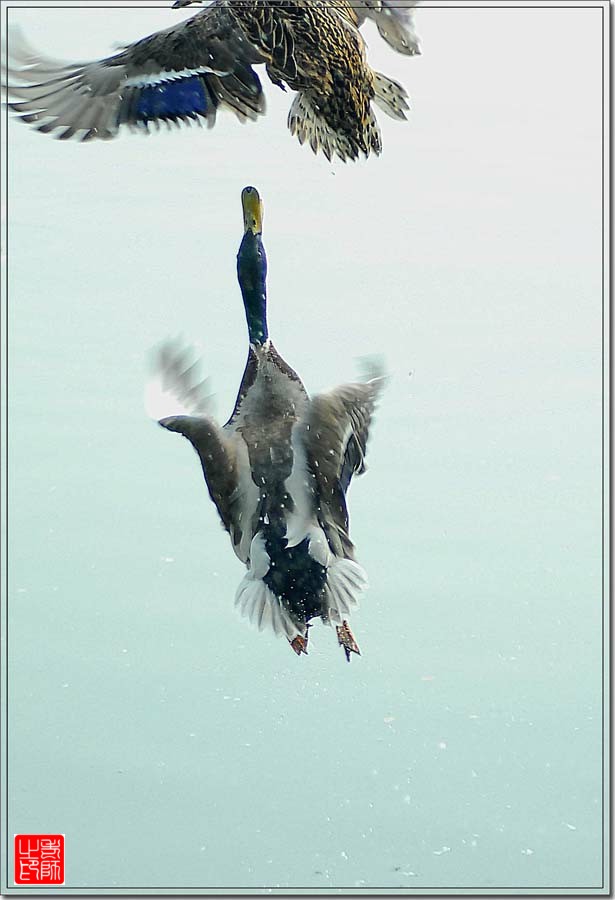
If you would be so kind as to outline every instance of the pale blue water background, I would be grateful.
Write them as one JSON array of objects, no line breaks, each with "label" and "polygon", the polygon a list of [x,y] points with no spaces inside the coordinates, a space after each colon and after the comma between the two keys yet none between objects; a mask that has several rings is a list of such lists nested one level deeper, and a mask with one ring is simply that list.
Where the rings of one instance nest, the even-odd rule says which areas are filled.
[{"label": "pale blue water background", "polygon": [[[51,141],[13,122],[9,131],[10,337],[9,833],[64,832],[67,845],[67,887],[511,889],[597,887],[602,883],[601,410],[601,9],[422,9],[416,15],[425,50],[422,59],[399,58],[368,30],[371,63],[406,84],[414,100],[410,125],[380,117],[385,148],[381,159],[346,167],[315,158],[284,131],[289,98],[267,83],[268,120],[244,128],[229,115],[207,130],[81,146]],[[190,446],[146,420],[142,405],[145,353],[154,342],[179,331],[200,344],[224,420],[232,406],[246,354],[245,324],[235,277],[235,254],[242,232],[239,193],[245,184],[256,184],[266,203],[265,241],[270,263],[270,327],[276,344],[313,393],[355,376],[357,356],[383,353],[392,378],[374,425],[367,474],[350,489],[352,534],[373,586],[352,623],[364,655],[347,666],[330,630],[314,627],[309,657],[296,658],[282,641],[254,631],[232,608],[242,571],[218,522]],[[114,41],[139,37],[179,19],[164,3],[157,9],[10,10],[37,46],[69,60],[103,55]]]}]

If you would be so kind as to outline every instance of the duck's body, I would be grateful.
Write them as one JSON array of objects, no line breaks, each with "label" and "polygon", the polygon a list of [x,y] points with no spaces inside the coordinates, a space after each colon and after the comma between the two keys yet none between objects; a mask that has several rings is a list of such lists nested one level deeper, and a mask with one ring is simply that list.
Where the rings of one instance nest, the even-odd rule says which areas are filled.
[{"label": "duck's body", "polygon": [[[361,474],[370,421],[384,379],[379,375],[363,383],[349,384],[310,399],[298,375],[286,364],[269,339],[265,311],[265,258],[260,235],[247,228],[238,257],[238,269],[250,335],[249,354],[233,415],[221,429],[203,412],[192,366],[182,353],[167,348],[160,357],[159,370],[165,389],[200,414],[163,417],[160,424],[187,437],[198,452],[209,490],[237,555],[248,570],[237,591],[236,604],[260,628],[269,627],[286,637],[297,654],[306,650],[309,622],[316,617],[337,626],[338,638],[348,654],[359,651],[346,620],[367,585],[366,574],[354,558],[345,497],[352,475]],[[252,188],[243,193],[247,206],[259,197]]]},{"label": "duck's body", "polygon": [[395,49],[408,54],[420,52],[412,27],[411,10],[415,0],[406,0],[406,8],[383,6],[379,0],[293,0],[215,0],[210,6],[183,22],[135,42],[113,56],[94,62],[69,65],[41,57],[18,38],[11,38],[8,45],[11,107],[27,123],[63,139],[75,137],[84,140],[113,138],[123,125],[147,130],[152,123],[204,120],[213,126],[218,108],[230,108],[241,120],[255,119],[266,110],[260,79],[252,66],[264,64],[272,83],[298,91],[287,119],[291,132],[330,158],[335,154],[344,160],[381,151],[380,133],[371,104],[375,102],[391,116],[405,119],[406,93],[399,84],[372,70],[367,62],[364,42],[358,27],[368,15],[377,21],[381,34]]}]

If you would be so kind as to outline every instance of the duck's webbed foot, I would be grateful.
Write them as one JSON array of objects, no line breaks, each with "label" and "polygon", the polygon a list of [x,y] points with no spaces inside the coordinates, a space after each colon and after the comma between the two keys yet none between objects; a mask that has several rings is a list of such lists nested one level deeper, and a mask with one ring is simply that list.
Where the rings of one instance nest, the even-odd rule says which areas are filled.
[{"label": "duck's webbed foot", "polygon": [[307,655],[308,633],[309,623],[306,627],[305,636],[298,635],[291,641],[289,641],[291,647],[297,655],[301,655],[302,652]]},{"label": "duck's webbed foot", "polygon": [[336,627],[338,642],[343,648],[346,656],[347,661],[350,661],[350,653],[352,652],[361,655],[360,650],[353,635],[347,620],[343,620],[342,625]]}]

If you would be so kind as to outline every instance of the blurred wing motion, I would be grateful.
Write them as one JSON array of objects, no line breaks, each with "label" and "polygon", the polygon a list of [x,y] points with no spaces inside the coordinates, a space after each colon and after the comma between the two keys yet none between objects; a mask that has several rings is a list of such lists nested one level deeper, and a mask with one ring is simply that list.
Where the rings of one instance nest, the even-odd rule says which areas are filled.
[{"label": "blurred wing motion", "polygon": [[200,361],[194,361],[194,354],[178,341],[170,341],[160,345],[153,353],[150,362],[151,376],[146,387],[145,404],[148,415],[169,431],[180,433],[189,440],[198,454],[209,492],[226,530],[232,529],[233,506],[231,499],[237,487],[237,469],[234,448],[211,415],[211,397],[207,390],[207,380],[199,380]]},{"label": "blurred wing motion", "polygon": [[381,2],[372,4],[365,2],[355,4],[360,25],[368,18],[375,22],[382,37],[393,49],[402,54],[410,56],[421,54],[420,42],[415,29],[414,18],[414,12],[419,0],[381,0]]},{"label": "blurred wing motion", "polygon": [[200,377],[201,361],[190,346],[186,346],[179,338],[163,342],[151,351],[149,361],[150,376],[146,386],[145,404],[147,415],[156,420],[173,415],[213,416],[213,396],[210,391],[210,379]]},{"label": "blurred wing motion", "polygon": [[20,119],[43,133],[52,133],[60,139],[105,140],[115,137],[122,126],[147,133],[152,125],[190,123],[214,125],[218,109],[229,109],[242,121],[258,119],[265,111],[265,96],[254,66],[263,64],[272,83],[297,92],[288,115],[290,132],[331,159],[334,154],[343,160],[381,151],[381,136],[372,107],[372,101],[393,118],[406,119],[407,94],[401,85],[368,67],[364,42],[356,26],[372,17],[386,41],[398,51],[410,55],[419,51],[413,28],[411,5],[394,6],[394,0],[368,0],[355,6],[351,0],[296,0],[216,0],[191,18],[135,42],[108,57],[92,62],[68,63],[44,57],[28,45],[19,31],[10,31],[7,40],[8,106]]}]

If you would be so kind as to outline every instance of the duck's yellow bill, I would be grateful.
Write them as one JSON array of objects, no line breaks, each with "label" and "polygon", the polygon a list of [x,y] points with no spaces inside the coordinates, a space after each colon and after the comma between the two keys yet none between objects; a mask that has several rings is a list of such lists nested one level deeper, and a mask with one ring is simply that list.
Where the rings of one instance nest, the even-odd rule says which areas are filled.
[{"label": "duck's yellow bill", "polygon": [[252,231],[254,235],[262,233],[263,207],[262,201],[258,192],[254,187],[249,186],[244,188],[241,195],[244,221],[244,232]]}]

